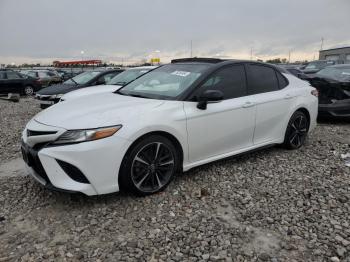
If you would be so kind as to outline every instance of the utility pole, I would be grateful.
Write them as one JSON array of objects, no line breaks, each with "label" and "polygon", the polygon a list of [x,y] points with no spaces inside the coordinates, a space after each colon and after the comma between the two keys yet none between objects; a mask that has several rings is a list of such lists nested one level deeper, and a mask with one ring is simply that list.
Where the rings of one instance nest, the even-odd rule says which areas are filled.
[{"label": "utility pole", "polygon": [[253,60],[253,47],[251,47],[251,49],[250,60]]},{"label": "utility pole", "polygon": [[323,49],[324,38],[322,36],[321,41],[321,46],[320,50],[324,50]]},{"label": "utility pole", "polygon": [[288,63],[290,63],[291,53],[290,49],[289,51],[289,56]]},{"label": "utility pole", "polygon": [[190,46],[190,56],[192,59],[193,53],[193,49],[191,48],[193,48],[192,44],[192,40],[191,39]]}]

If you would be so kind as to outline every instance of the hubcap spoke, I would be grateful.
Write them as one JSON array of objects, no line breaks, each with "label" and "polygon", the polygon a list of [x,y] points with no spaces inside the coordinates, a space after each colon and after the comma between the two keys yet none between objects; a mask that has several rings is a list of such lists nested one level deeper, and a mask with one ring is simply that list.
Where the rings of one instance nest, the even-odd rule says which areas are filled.
[{"label": "hubcap spoke", "polygon": [[161,163],[159,163],[159,166],[162,166],[160,167],[170,165],[174,164],[174,160],[169,160],[169,161]]},{"label": "hubcap spoke", "polygon": [[160,188],[162,187],[162,184],[160,180],[157,172],[155,174],[156,180],[157,178],[158,188]]},{"label": "hubcap spoke", "polygon": [[156,143],[156,151],[154,159],[155,161],[158,157],[161,145],[161,143]]},{"label": "hubcap spoke", "polygon": [[146,179],[147,178],[149,177],[150,172],[147,172],[145,176],[135,185],[139,188]]},{"label": "hubcap spoke", "polygon": [[136,156],[135,161],[137,161],[145,165],[149,166],[151,164],[142,159],[138,156]]}]

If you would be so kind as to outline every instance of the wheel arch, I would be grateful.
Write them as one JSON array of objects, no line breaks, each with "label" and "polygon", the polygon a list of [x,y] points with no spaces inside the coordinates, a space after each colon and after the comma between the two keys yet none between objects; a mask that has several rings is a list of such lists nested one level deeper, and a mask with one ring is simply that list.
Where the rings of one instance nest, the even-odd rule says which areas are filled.
[{"label": "wheel arch", "polygon": [[[176,149],[179,154],[180,162],[178,167],[178,171],[182,173],[183,168],[184,154],[184,150],[178,138],[177,138],[172,134],[168,132],[164,131],[151,131],[141,135],[136,139],[131,144],[126,151],[126,152],[122,161],[122,166],[124,163],[126,158],[129,154],[129,153],[136,144],[140,141],[145,138],[153,135],[157,135],[162,136],[170,140],[174,145]],[[120,178],[120,176],[118,176],[118,181]]]},{"label": "wheel arch", "polygon": [[[309,130],[310,126],[311,121],[310,123],[311,118],[310,113],[307,108],[303,107],[301,107],[297,108],[294,112],[295,112],[299,111],[305,114],[307,118],[308,122],[308,128]],[[293,112],[292,116],[294,114]]]}]

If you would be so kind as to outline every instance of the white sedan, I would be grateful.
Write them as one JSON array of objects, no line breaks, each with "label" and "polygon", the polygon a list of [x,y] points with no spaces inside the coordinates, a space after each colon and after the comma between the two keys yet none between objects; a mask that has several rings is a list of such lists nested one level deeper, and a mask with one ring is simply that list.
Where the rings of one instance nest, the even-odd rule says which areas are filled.
[{"label": "white sedan", "polygon": [[61,102],[39,113],[27,125],[22,136],[22,154],[31,175],[39,182],[47,187],[61,190],[79,192],[89,195],[104,194],[124,190],[131,191],[141,196],[161,191],[171,182],[175,174],[209,162],[271,145],[282,144],[289,149],[297,149],[303,145],[308,133],[316,124],[318,100],[318,91],[307,83],[268,64],[246,61],[236,61],[213,59],[190,58],[175,60],[144,75],[113,93],[107,93]]},{"label": "white sedan", "polygon": [[61,97],[60,102],[74,99],[89,95],[94,95],[102,93],[111,93],[115,91],[121,87],[129,83],[137,78],[154,69],[158,66],[142,66],[138,67],[130,68],[112,78],[106,85],[101,85],[88,87],[67,93]]}]

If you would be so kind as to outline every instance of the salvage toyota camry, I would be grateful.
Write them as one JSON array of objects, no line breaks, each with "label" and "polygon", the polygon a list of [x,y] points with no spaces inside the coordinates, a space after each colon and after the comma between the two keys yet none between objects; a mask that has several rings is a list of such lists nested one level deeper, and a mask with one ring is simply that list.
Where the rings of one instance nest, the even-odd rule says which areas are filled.
[{"label": "salvage toyota camry", "polygon": [[22,154],[31,175],[40,183],[50,188],[68,191],[81,192],[88,195],[103,194],[124,190],[141,195],[146,195],[161,191],[171,182],[175,174],[209,162],[270,145],[282,144],[288,149],[297,149],[303,145],[308,133],[316,124],[318,100],[318,91],[307,83],[268,64],[246,61],[194,58],[175,60],[144,75],[115,92],[96,95],[59,103],[38,114],[27,124],[22,137]]}]

